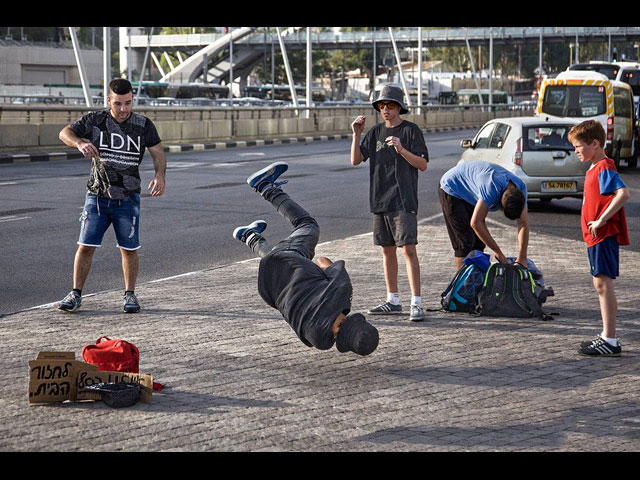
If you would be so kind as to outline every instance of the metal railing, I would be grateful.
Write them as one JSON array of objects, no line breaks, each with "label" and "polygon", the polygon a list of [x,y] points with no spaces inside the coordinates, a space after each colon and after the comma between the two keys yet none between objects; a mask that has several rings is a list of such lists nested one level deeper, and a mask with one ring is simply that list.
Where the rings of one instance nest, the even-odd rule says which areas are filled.
[{"label": "metal railing", "polygon": [[[424,43],[440,44],[443,46],[464,43],[467,38],[471,43],[486,42],[492,33],[494,42],[533,41],[541,36],[546,40],[574,39],[577,35],[580,41],[586,41],[606,38],[610,35],[614,38],[623,38],[631,40],[640,38],[640,27],[477,27],[468,28],[422,29],[422,39]],[[375,31],[355,32],[311,32],[312,44],[328,47],[334,45],[344,48],[349,46],[354,47],[375,41],[380,43],[389,42],[389,35],[386,28],[381,28]],[[151,49],[176,46],[202,47],[220,39],[226,34],[155,35],[151,39]],[[417,28],[399,28],[393,33],[399,43],[410,42],[417,45],[419,34]],[[287,45],[304,47],[306,40],[306,28],[283,36],[283,39]],[[257,32],[233,43],[255,46],[264,46],[265,32]],[[146,35],[131,35],[131,48],[147,48],[150,38]],[[269,42],[276,37],[276,33],[266,32]]]}]

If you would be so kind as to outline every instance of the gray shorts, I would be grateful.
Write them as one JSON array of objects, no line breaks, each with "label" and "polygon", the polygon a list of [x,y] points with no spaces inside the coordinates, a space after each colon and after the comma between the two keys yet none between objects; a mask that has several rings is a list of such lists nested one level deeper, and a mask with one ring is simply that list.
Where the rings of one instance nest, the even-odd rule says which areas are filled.
[{"label": "gray shorts", "polygon": [[417,214],[403,211],[390,212],[374,214],[373,236],[375,245],[386,246],[395,246],[399,247],[407,245],[415,245],[418,243],[417,238]]}]

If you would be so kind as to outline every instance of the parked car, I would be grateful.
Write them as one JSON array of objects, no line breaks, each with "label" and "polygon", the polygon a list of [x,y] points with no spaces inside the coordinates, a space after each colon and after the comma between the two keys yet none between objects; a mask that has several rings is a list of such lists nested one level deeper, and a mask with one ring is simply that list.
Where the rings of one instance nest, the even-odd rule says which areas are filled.
[{"label": "parked car", "polygon": [[460,145],[465,149],[459,162],[484,161],[500,165],[513,173],[523,180],[527,187],[528,197],[548,201],[554,198],[571,197],[582,198],[586,170],[590,167],[590,163],[581,163],[567,137],[569,130],[581,121],[569,119],[558,120],[543,116],[519,117],[493,119],[484,124],[472,140],[463,140]]},{"label": "parked car", "polygon": [[176,106],[178,103],[176,99],[172,97],[159,97],[157,98],[153,98],[149,100],[148,105],[155,106]]}]

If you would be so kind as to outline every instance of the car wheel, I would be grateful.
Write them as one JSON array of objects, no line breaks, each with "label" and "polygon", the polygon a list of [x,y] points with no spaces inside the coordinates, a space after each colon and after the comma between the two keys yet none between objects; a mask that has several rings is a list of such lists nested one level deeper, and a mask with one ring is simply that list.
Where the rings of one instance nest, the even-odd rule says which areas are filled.
[{"label": "car wheel", "polygon": [[614,162],[616,169],[620,169],[620,152],[621,148],[620,141],[617,141],[613,151],[612,159]]},{"label": "car wheel", "polygon": [[634,142],[633,152],[631,157],[627,159],[627,164],[629,168],[636,168],[638,160],[639,151],[638,138],[637,137],[635,141]]}]

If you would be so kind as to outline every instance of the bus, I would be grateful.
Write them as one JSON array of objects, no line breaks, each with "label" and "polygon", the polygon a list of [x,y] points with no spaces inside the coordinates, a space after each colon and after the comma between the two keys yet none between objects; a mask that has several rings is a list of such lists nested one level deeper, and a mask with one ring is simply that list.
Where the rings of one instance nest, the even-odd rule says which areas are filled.
[{"label": "bus", "polygon": [[[266,84],[262,85],[250,85],[245,88],[244,95],[246,97],[251,97],[266,100],[270,100],[273,98],[276,100],[292,101],[290,87],[287,85],[277,85]],[[312,101],[317,102],[324,102],[326,97],[323,89],[318,87],[312,87]],[[295,86],[296,96],[299,99],[306,99],[306,87],[298,85]]]},{"label": "bus", "polygon": [[[457,91],[458,104],[463,105],[479,105],[480,103],[477,89],[462,89]],[[509,97],[506,92],[498,90],[493,90],[492,95],[492,104],[503,104],[505,105],[509,103]],[[483,105],[489,105],[489,96],[490,92],[489,89],[481,89],[482,101]]]},{"label": "bus", "polygon": [[[140,95],[152,98],[170,97],[177,99],[207,98],[211,99],[226,98],[229,92],[228,87],[215,84],[206,84],[193,82],[191,83],[174,83],[150,81],[143,81]],[[134,93],[134,97],[137,95],[139,82],[132,82]]]}]

